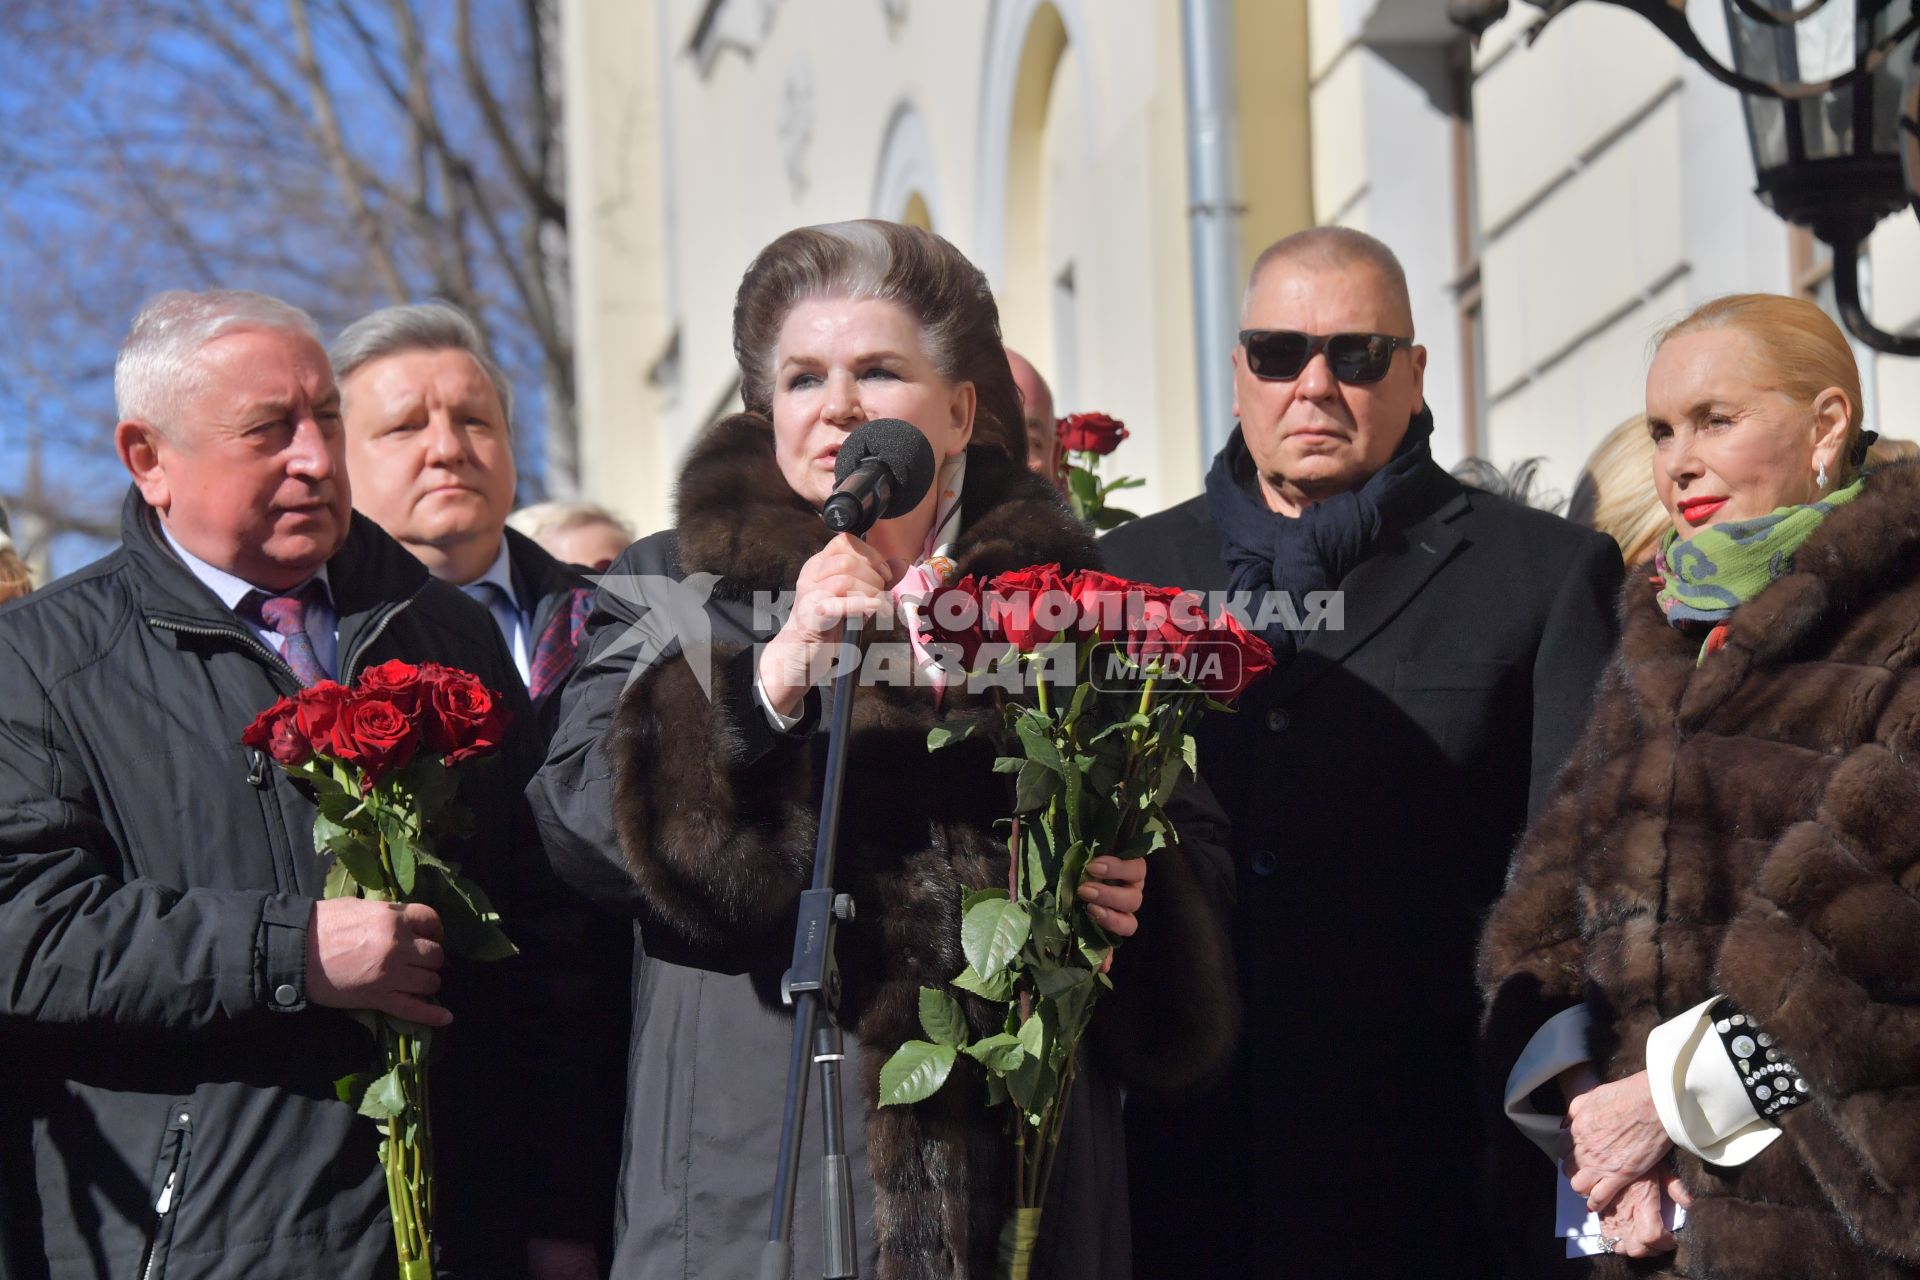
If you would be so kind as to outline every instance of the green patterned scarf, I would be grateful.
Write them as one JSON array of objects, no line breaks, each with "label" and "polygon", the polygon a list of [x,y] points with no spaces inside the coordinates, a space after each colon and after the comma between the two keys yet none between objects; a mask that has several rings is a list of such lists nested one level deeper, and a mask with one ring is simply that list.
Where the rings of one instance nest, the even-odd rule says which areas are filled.
[{"label": "green patterned scarf", "polygon": [[1794,554],[1834,509],[1858,497],[1867,478],[1864,472],[1848,485],[1813,503],[1780,507],[1764,516],[1712,525],[1683,540],[1671,529],[1663,538],[1658,561],[1662,579],[1658,600],[1670,625],[1684,630],[1700,625],[1715,626],[1727,620],[1735,609],[1792,569]]}]

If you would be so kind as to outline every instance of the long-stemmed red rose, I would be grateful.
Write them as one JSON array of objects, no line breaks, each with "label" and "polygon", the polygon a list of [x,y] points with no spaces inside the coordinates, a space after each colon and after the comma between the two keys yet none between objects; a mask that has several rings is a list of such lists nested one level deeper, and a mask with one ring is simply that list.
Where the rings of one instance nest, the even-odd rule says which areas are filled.
[{"label": "long-stemmed red rose", "polygon": [[[1088,915],[1076,894],[1094,857],[1139,858],[1177,838],[1164,809],[1181,777],[1195,770],[1198,751],[1190,731],[1209,708],[1223,708],[1274,665],[1269,649],[1225,614],[1209,619],[1201,596],[1085,570],[1064,574],[1056,564],[1002,573],[984,585],[968,577],[934,592],[921,608],[934,641],[957,649],[969,684],[1031,692],[1007,706],[1005,749],[994,768],[1013,777],[1011,836],[1005,885],[979,886],[961,901],[960,941],[968,966],[947,984],[967,998],[992,1002],[998,1030],[975,1038],[982,1011],[971,1017],[949,989],[922,987],[918,1012],[927,1040],[908,1040],[882,1066],[880,1105],[918,1103],[942,1087],[963,1057],[983,1071],[988,1104],[1007,1107],[1018,1176],[1001,1254],[1014,1280],[1026,1278],[1077,1068],[1078,1048],[1103,988],[1113,939]],[[928,737],[929,750],[964,737],[967,730],[939,726]]]},{"label": "long-stemmed red rose", "polygon": [[1145,480],[1123,476],[1104,482],[1098,476],[1102,458],[1112,454],[1131,434],[1123,422],[1104,413],[1091,412],[1066,415],[1056,421],[1057,472],[1062,476],[1066,496],[1076,516],[1100,530],[1107,530],[1137,518],[1135,513],[1110,505],[1108,500],[1114,492],[1143,486]]},{"label": "long-stemmed red rose", "polygon": [[[496,694],[470,673],[435,664],[414,665],[395,660],[368,669],[352,689],[327,680],[267,707],[242,733],[242,743],[270,757],[314,793],[314,850],[334,860],[326,879],[326,897],[357,896],[430,905],[440,915],[448,949],[472,959],[491,960],[515,954],[484,891],[442,855],[436,838],[465,825],[455,800],[462,763],[497,752],[510,717]],[[385,1171],[401,1280],[432,1280],[433,1166],[427,1064],[432,1042],[430,1030],[370,1011],[355,1015],[380,1041],[380,1070],[343,1077],[335,1086],[341,1100],[385,1126],[380,1159]]]}]

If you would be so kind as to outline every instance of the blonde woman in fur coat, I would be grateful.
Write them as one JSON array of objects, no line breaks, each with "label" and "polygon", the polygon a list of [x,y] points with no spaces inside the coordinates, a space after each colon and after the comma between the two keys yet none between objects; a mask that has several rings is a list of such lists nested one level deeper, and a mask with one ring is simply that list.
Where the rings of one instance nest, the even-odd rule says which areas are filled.
[{"label": "blonde woman in fur coat", "polygon": [[[881,602],[907,571],[986,576],[1036,563],[1092,566],[1093,542],[1047,482],[1025,472],[1020,409],[985,278],[943,239],[896,223],[854,222],[791,231],[760,253],[741,285],[733,323],[746,413],[722,421],[696,442],[678,483],[676,527],[631,547],[602,586],[585,665],[569,691],[548,765],[531,792],[556,866],[580,889],[635,919],[638,951],[622,1212],[613,1273],[627,1280],[754,1275],[769,1219],[791,1019],[778,998],[799,896],[811,873],[823,741],[819,662],[848,616],[868,618],[875,643],[896,642]],[[850,1070],[844,1081],[864,1277],[988,1277],[1007,1204],[1004,1121],[969,1078],[912,1107],[875,1107],[878,1065],[917,1028],[917,992],[961,970],[957,909],[964,891],[1005,883],[1008,853],[995,825],[1012,809],[1006,776],[992,772],[999,719],[988,696],[917,685],[862,685],[855,706],[835,880],[859,911],[838,933]],[[1180,822],[1181,842],[1141,865],[1096,866],[1089,911],[1123,943],[1048,1211],[1041,1272],[1055,1280],[1122,1280],[1131,1273],[1119,1083],[1197,1080],[1226,1052],[1235,1009],[1222,903],[1231,870],[1198,810]],[[829,536],[820,519],[840,444],[859,423],[885,416],[912,422],[932,443],[940,473],[921,507],[858,538]],[[818,1105],[813,1107],[796,1216],[796,1271],[819,1264]],[[934,756],[925,744],[936,724],[977,731]],[[754,604],[794,595],[783,625]],[[968,1009],[983,1027],[991,1006]]]},{"label": "blonde woman in fur coat", "polygon": [[1505,1108],[1599,1215],[1597,1275],[1862,1280],[1920,1276],[1920,467],[1900,462],[1861,474],[1860,378],[1843,335],[1819,309],[1801,300],[1747,294],[1711,302],[1663,334],[1647,380],[1655,484],[1673,526],[1657,557],[1629,578],[1622,600],[1623,638],[1585,737],[1519,852],[1481,944],[1490,1062],[1506,1068]]}]

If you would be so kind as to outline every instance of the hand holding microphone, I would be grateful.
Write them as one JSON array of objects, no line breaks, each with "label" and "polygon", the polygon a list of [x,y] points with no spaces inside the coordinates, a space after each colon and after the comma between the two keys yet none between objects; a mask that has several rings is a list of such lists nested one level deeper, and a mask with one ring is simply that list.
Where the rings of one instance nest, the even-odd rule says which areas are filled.
[{"label": "hand holding microphone", "polygon": [[889,562],[859,537],[879,519],[894,519],[912,512],[926,495],[937,469],[931,446],[919,430],[897,419],[880,419],[862,425],[849,435],[836,460],[836,488],[823,509],[823,522],[837,534],[803,566],[797,583],[795,604],[785,623],[763,650],[758,669],[762,691],[773,711],[793,716],[810,688],[824,674],[849,618],[866,619],[876,615],[905,566]]}]

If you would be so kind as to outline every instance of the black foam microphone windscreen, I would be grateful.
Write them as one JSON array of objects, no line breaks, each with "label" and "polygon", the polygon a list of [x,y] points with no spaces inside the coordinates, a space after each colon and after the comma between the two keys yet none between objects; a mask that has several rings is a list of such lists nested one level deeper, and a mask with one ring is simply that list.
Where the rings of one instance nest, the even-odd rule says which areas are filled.
[{"label": "black foam microphone windscreen", "polygon": [[878,419],[860,425],[848,437],[837,456],[835,470],[836,488],[823,513],[827,525],[835,530],[863,534],[876,520],[896,518],[913,510],[925,496],[934,479],[938,466],[928,438],[910,424],[897,419]]}]

